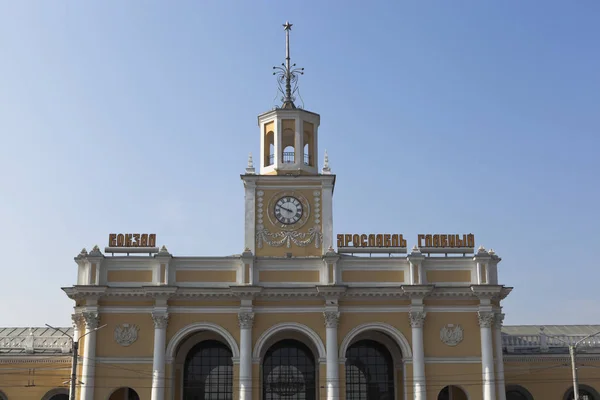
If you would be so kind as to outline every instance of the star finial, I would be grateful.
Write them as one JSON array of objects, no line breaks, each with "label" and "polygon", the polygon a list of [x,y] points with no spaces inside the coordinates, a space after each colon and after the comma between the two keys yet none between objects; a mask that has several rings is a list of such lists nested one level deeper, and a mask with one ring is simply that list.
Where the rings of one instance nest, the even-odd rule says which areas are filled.
[{"label": "star finial", "polygon": [[302,75],[304,68],[295,68],[296,64],[291,64],[289,36],[291,30],[292,24],[287,21],[283,26],[285,31],[286,39],[286,55],[285,62],[278,66],[273,67],[274,70],[273,75],[278,75],[279,90],[283,96],[282,99],[282,108],[287,109],[295,109],[296,107],[294,103],[295,98],[294,95],[298,90],[297,85],[297,81],[298,75]]}]

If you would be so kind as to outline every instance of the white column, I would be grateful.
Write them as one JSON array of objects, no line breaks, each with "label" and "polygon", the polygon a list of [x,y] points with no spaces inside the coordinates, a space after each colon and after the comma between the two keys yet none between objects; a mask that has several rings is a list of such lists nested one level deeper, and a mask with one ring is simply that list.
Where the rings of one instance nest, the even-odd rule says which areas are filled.
[{"label": "white column", "polygon": [[[74,341],[78,341],[81,334],[80,330],[80,326],[83,321],[83,319],[82,315],[78,313],[73,313],[72,316],[73,334],[72,336]],[[74,399],[75,398],[75,394],[70,391],[69,397]],[[75,372],[76,376],[78,375],[76,370]],[[77,381],[76,384],[77,386]]]},{"label": "white column", "polygon": [[252,332],[254,316],[254,312],[240,312],[238,315],[238,320],[240,328],[240,357],[239,380],[239,400],[252,400]]},{"label": "white column", "polygon": [[85,339],[83,361],[82,365],[81,390],[80,400],[94,400],[94,394],[95,362],[97,329],[99,324],[99,314],[96,312],[83,312],[83,316],[85,323]]},{"label": "white column", "polygon": [[504,367],[503,360],[502,343],[502,339],[501,330],[504,318],[504,313],[495,313],[494,333],[495,351],[496,356],[495,360],[495,364],[497,387],[497,395],[498,400],[506,400],[506,391],[504,377]]},{"label": "white column", "polygon": [[339,368],[338,345],[337,332],[340,312],[336,311],[325,311],[324,314],[326,330],[326,386],[327,400],[339,400]]},{"label": "white column", "polygon": [[494,313],[487,311],[478,311],[478,317],[480,328],[481,341],[482,365],[483,400],[495,400],[496,389],[494,383],[495,382],[494,369],[493,344],[492,339],[492,328],[494,320]]},{"label": "white column", "polygon": [[409,314],[412,331],[412,349],[413,355],[412,359],[413,369],[413,400],[426,400],[426,390],[425,369],[424,356],[423,333],[423,328],[426,315],[426,312],[422,311],[411,311]]},{"label": "white column", "polygon": [[304,159],[303,138],[302,121],[299,117],[295,121],[295,138],[294,136],[295,161],[294,159],[296,165],[301,168],[304,164]]},{"label": "white column", "polygon": [[167,313],[153,313],[152,318],[154,322],[154,343],[153,366],[153,370],[151,396],[151,400],[164,400],[165,388],[165,363],[166,341],[166,331],[169,317]]}]

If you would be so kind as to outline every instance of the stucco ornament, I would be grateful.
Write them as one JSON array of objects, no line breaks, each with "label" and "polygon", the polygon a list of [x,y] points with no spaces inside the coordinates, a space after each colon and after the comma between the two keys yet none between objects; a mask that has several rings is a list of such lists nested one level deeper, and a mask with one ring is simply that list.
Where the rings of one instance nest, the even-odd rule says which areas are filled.
[{"label": "stucco ornament", "polygon": [[464,334],[463,329],[460,325],[448,324],[440,329],[440,338],[443,343],[449,346],[455,346],[462,342]]},{"label": "stucco ornament", "polygon": [[114,334],[115,341],[120,345],[126,347],[131,345],[137,340],[138,336],[139,327],[135,325],[129,324],[120,324],[115,327]]}]

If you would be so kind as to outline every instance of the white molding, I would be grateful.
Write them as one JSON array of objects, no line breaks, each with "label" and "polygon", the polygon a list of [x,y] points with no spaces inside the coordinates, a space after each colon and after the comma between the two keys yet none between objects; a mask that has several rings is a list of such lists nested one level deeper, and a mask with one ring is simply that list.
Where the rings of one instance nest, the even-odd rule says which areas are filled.
[{"label": "white molding", "polygon": [[193,323],[181,329],[172,337],[167,346],[166,353],[166,362],[171,364],[174,359],[176,350],[181,342],[187,338],[192,333],[193,333],[205,330],[211,331],[219,334],[224,339],[231,349],[234,358],[240,358],[239,346],[229,331],[219,325],[208,322],[199,322],[197,323]]},{"label": "white molding", "polygon": [[283,322],[272,326],[261,334],[255,344],[253,352],[253,359],[261,359],[263,353],[263,348],[270,338],[280,332],[289,331],[293,331],[298,332],[306,336],[311,341],[318,351],[317,355],[319,359],[326,358],[326,350],[321,338],[315,331],[305,325],[294,322]]},{"label": "white molding", "polygon": [[412,359],[412,351],[411,346],[405,336],[396,328],[388,324],[377,322],[372,322],[359,325],[352,329],[344,338],[341,343],[338,354],[345,355],[348,347],[356,336],[364,332],[370,331],[372,330],[382,332],[387,334],[394,340],[401,350],[403,358]]},{"label": "white molding", "polygon": [[153,364],[153,357],[95,357],[97,363],[112,364]]},{"label": "white molding", "polygon": [[[218,306],[214,307],[200,306],[168,306],[168,313],[216,314],[221,313],[237,313],[241,310],[240,306]],[[253,308],[254,312],[267,314],[278,313],[319,313],[325,311],[325,306],[304,306],[300,303],[296,306],[257,306]],[[386,306],[374,305],[372,306],[340,306],[339,309],[341,313],[407,313],[411,310],[409,305],[403,306]],[[122,314],[151,313],[155,307],[152,306],[136,306],[132,307],[106,306],[99,306],[99,312],[109,314]],[[474,305],[470,306],[424,306],[425,312],[439,312],[443,313],[460,312],[474,312],[478,311],[478,306]]]}]

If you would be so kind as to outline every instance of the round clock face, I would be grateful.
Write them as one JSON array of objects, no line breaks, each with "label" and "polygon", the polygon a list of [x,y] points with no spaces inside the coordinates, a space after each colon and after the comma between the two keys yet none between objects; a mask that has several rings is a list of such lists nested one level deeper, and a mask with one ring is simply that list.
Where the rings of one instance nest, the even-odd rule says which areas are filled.
[{"label": "round clock face", "polygon": [[302,204],[296,197],[290,196],[284,196],[279,199],[275,204],[274,209],[275,218],[283,224],[288,225],[295,224],[302,218],[303,214],[303,208]]}]

